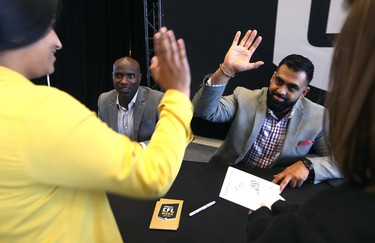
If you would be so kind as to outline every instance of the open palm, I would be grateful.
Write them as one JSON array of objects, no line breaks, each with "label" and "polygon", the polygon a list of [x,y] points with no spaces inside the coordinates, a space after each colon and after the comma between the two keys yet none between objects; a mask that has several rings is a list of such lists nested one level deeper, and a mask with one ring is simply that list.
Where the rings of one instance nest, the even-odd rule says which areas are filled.
[{"label": "open palm", "polygon": [[255,30],[248,30],[239,43],[239,40],[241,33],[240,31],[237,31],[231,46],[226,55],[223,64],[231,73],[235,73],[249,70],[258,68],[259,66],[263,65],[263,61],[250,62],[251,57],[261,42],[263,37],[259,36],[256,39],[257,31]]}]

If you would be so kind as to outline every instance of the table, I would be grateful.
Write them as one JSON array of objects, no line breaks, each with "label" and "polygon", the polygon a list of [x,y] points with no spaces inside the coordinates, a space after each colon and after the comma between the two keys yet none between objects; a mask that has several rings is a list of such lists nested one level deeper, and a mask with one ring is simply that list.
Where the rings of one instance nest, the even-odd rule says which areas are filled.
[{"label": "table", "polygon": [[[212,243],[221,242],[237,242],[235,243],[247,242],[246,230],[248,209],[244,207],[219,197],[220,190],[225,177],[228,166],[220,164],[184,161],[177,177],[171,188],[164,198],[179,199],[184,200],[183,208],[179,227],[177,231],[150,230],[149,226],[154,208],[157,200],[146,201],[130,199],[114,195],[108,195],[111,206],[113,211],[120,231],[123,238],[126,243],[161,242],[165,243],[174,242],[181,243],[185,242],[194,243],[208,242]],[[301,188],[285,188],[281,195],[288,201],[303,201],[307,199],[317,192],[332,186],[327,182],[314,185],[305,182]],[[266,169],[235,167],[268,180],[272,180],[272,176],[284,168]],[[192,211],[213,200],[217,203],[208,209],[203,211],[191,218],[188,214]]]}]

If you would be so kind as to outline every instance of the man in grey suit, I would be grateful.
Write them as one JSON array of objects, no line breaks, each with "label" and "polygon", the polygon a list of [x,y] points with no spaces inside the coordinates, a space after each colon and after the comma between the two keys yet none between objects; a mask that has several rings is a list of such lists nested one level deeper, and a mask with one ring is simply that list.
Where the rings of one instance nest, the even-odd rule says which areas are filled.
[{"label": "man in grey suit", "polygon": [[[286,168],[274,177],[273,182],[280,183],[281,192],[288,184],[292,187],[300,187],[306,179],[313,183],[317,183],[323,180],[342,177],[330,157],[327,144],[325,139],[327,124],[323,122],[325,108],[305,98],[310,89],[309,84],[313,77],[314,67],[310,60],[300,55],[292,54],[282,60],[271,78],[269,87],[256,90],[237,87],[231,95],[222,96],[228,81],[238,72],[254,69],[262,65],[263,61],[250,62],[250,58],[261,42],[261,38],[255,30],[246,33],[239,43],[241,33],[237,31],[232,44],[225,57],[224,61],[214,73],[206,76],[203,83],[193,99],[195,115],[214,122],[232,122],[231,126],[224,142],[209,161],[214,162],[266,168],[271,168],[277,166],[282,166]],[[314,150],[314,154],[310,154],[310,150]]]},{"label": "man in grey suit", "polygon": [[113,74],[112,72],[113,84],[115,89],[101,94],[98,99],[98,114],[99,118],[108,124],[111,128],[119,133],[127,135],[131,140],[141,142],[150,140],[155,128],[155,126],[159,118],[157,108],[164,94],[162,92],[146,87],[140,86],[141,77],[140,66],[137,61],[130,57],[123,57],[116,60],[113,66]]}]

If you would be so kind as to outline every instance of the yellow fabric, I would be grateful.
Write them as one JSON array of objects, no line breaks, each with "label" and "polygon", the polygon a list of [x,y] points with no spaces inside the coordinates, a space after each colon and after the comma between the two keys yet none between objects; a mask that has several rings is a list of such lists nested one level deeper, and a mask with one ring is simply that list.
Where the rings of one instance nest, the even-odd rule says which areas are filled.
[{"label": "yellow fabric", "polygon": [[137,198],[156,198],[164,195],[170,187],[179,170],[186,146],[192,139],[190,124],[193,113],[190,98],[176,90],[168,90],[159,106],[160,120],[150,142],[145,151],[139,143],[132,142],[126,137],[115,132],[97,118],[95,113],[89,110],[69,95],[52,87],[35,85],[21,75],[6,68],[0,66],[0,213],[0,242],[118,242],[122,241],[106,196],[106,191]]}]

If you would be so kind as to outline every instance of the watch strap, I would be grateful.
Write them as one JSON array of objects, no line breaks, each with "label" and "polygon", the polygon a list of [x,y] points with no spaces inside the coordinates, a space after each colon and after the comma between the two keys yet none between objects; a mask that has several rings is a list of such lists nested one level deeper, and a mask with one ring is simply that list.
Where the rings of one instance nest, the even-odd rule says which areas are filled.
[{"label": "watch strap", "polygon": [[302,160],[304,164],[309,171],[308,179],[307,180],[312,183],[314,183],[315,176],[315,172],[313,163],[311,162],[312,161],[306,158],[303,158]]}]

